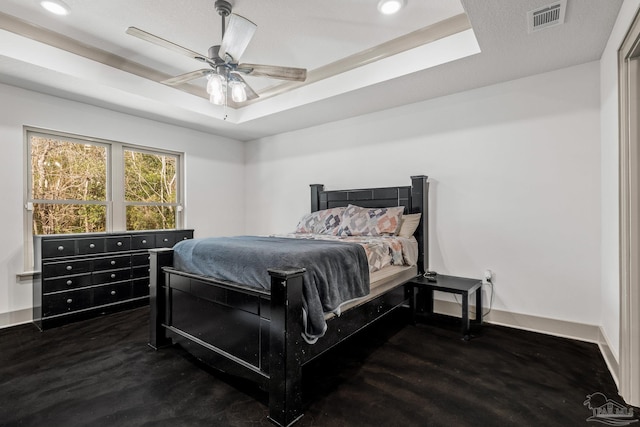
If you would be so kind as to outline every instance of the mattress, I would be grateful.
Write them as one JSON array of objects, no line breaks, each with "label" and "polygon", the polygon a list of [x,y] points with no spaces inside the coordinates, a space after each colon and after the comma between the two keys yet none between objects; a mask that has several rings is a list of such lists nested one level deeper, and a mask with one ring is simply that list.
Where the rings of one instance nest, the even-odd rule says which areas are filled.
[{"label": "mattress", "polygon": [[[416,265],[411,266],[389,266],[370,274],[370,293],[366,296],[346,303],[341,306],[340,314],[352,308],[360,305],[372,300],[390,290],[405,283],[418,275],[418,270]],[[325,321],[339,315],[330,311],[330,313],[325,313]]]}]

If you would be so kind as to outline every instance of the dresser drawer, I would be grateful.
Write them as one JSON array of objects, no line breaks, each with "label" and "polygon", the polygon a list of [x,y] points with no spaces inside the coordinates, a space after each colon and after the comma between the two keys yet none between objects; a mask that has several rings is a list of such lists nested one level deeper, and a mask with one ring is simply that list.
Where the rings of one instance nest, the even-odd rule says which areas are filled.
[{"label": "dresser drawer", "polygon": [[94,302],[95,306],[113,303],[131,298],[131,285],[128,281],[127,283],[122,283],[98,287],[93,289],[94,293]]},{"label": "dresser drawer", "polygon": [[171,232],[167,233],[159,233],[155,235],[155,247],[160,248],[168,248],[172,247],[175,243],[175,234]]},{"label": "dresser drawer", "polygon": [[137,267],[132,268],[132,278],[136,279],[140,278],[149,277],[150,273],[150,268],[147,264],[147,266],[143,266]]},{"label": "dresser drawer", "polygon": [[88,308],[92,305],[92,289],[84,289],[81,290],[57,293],[48,295],[43,298],[43,316],[51,316]]},{"label": "dresser drawer", "polygon": [[42,243],[42,256],[44,259],[48,258],[52,258],[66,256],[71,256],[75,255],[75,240],[67,239],[55,239],[51,240],[44,240]]},{"label": "dresser drawer", "polygon": [[117,256],[107,256],[102,258],[98,258],[93,260],[93,270],[96,271],[108,270],[124,268],[130,267],[131,263],[131,255],[119,255]]},{"label": "dresser drawer", "polygon": [[193,231],[191,230],[177,230],[174,234],[175,241],[174,244],[179,242],[183,240],[187,240],[193,238]]},{"label": "dresser drawer", "polygon": [[130,236],[119,236],[115,237],[108,237],[105,242],[106,246],[106,252],[129,251],[131,248],[131,240]]},{"label": "dresser drawer", "polygon": [[47,293],[60,291],[89,286],[92,284],[92,277],[90,273],[85,274],[65,276],[53,279],[48,279],[44,280],[43,285],[43,293]]},{"label": "dresser drawer", "polygon": [[91,271],[92,266],[90,260],[79,260],[77,261],[65,261],[52,263],[48,262],[43,264],[43,273],[45,277],[50,277],[63,276],[77,274]]},{"label": "dresser drawer", "polygon": [[137,279],[133,281],[132,288],[132,297],[135,298],[140,297],[149,296],[149,291],[150,285],[148,277],[143,279]]},{"label": "dresser drawer", "polygon": [[89,238],[77,239],[77,254],[81,255],[96,254],[105,252],[105,239],[102,237],[98,237],[96,238]]},{"label": "dresser drawer", "polygon": [[140,235],[135,235],[131,236],[131,249],[135,250],[144,249],[150,249],[155,248],[155,234],[142,234]]},{"label": "dresser drawer", "polygon": [[150,255],[147,251],[143,253],[135,254],[131,256],[131,264],[133,267],[140,266],[149,266],[150,262]]},{"label": "dresser drawer", "polygon": [[128,280],[131,278],[131,268],[126,268],[128,269],[113,270],[101,272],[93,273],[93,283],[95,285]]}]

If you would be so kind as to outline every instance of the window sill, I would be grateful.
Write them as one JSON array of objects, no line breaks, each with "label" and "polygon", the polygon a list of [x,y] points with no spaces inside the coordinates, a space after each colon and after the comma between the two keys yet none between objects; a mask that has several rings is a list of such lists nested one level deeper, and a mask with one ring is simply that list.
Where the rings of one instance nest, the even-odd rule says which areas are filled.
[{"label": "window sill", "polygon": [[40,271],[23,271],[25,272],[17,273],[16,275],[17,279],[21,281],[25,280],[29,280],[33,279],[35,275],[40,274]]}]

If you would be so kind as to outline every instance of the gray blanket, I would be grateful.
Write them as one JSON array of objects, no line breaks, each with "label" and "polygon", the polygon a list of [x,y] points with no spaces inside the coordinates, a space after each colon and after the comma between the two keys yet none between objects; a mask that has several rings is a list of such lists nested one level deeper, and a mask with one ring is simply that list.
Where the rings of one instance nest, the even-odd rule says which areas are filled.
[{"label": "gray blanket", "polygon": [[369,274],[367,257],[364,249],[360,244],[329,241],[282,238],[274,237],[237,236],[184,240],[174,246],[174,267],[179,270],[195,274],[217,278],[259,288],[270,289],[270,277],[266,269],[285,267],[303,267],[307,270],[303,277],[303,306],[304,310],[305,338],[308,342],[314,342],[325,333],[327,327],[324,317],[325,312],[339,312],[340,305],[351,300],[365,296],[369,293]]}]

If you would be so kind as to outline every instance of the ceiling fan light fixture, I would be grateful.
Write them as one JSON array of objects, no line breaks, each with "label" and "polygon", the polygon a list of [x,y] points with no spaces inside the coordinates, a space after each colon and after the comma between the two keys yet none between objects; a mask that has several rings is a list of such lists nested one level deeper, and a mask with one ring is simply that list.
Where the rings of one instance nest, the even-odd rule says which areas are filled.
[{"label": "ceiling fan light fixture", "polygon": [[225,96],[224,92],[212,92],[210,95],[209,100],[212,104],[219,105],[224,105],[225,103]]},{"label": "ceiling fan light fixture", "polygon": [[211,103],[218,105],[223,105],[225,98],[225,84],[226,82],[225,77],[219,74],[212,74],[207,75],[208,80],[206,89],[208,94],[211,95],[209,99]]},{"label": "ceiling fan light fixture", "polygon": [[230,81],[229,84],[231,91],[232,100],[237,103],[244,102],[247,100],[247,96],[244,83],[236,81]]},{"label": "ceiling fan light fixture", "polygon": [[41,7],[50,12],[54,14],[64,16],[70,14],[70,7],[65,3],[61,0],[43,0],[39,2]]},{"label": "ceiling fan light fixture", "polygon": [[405,6],[407,0],[381,0],[378,4],[378,10],[383,14],[388,15],[395,14]]},{"label": "ceiling fan light fixture", "polygon": [[224,76],[217,74],[212,73],[207,76],[208,81],[206,89],[208,94],[212,94],[217,92],[219,93],[223,92],[225,80]]}]

